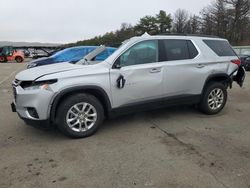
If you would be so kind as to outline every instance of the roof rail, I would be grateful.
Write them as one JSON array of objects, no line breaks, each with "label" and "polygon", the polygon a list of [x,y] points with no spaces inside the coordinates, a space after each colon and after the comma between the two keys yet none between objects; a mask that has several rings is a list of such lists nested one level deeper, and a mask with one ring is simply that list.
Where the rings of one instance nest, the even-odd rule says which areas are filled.
[{"label": "roof rail", "polygon": [[162,35],[177,36],[192,36],[196,37],[194,36],[199,37],[203,37],[216,38],[220,38],[218,36],[212,35],[197,34],[190,34],[176,33],[162,33],[157,35]]}]

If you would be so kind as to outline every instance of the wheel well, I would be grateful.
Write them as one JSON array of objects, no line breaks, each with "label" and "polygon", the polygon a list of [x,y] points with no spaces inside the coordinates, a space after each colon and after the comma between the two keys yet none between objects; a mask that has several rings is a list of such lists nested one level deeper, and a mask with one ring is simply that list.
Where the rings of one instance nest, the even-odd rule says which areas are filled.
[{"label": "wheel well", "polygon": [[50,113],[50,117],[53,123],[55,121],[57,113],[58,108],[62,101],[71,96],[80,93],[84,93],[92,95],[96,97],[100,102],[103,106],[105,115],[107,118],[108,114],[108,113],[111,107],[109,99],[106,97],[108,97],[107,94],[102,91],[98,89],[93,89],[89,88],[91,89],[78,89],[66,92],[65,92],[59,96],[53,101]]},{"label": "wheel well", "polygon": [[230,77],[222,76],[215,76],[217,77],[213,77],[208,80],[207,83],[212,82],[220,82],[225,83],[226,81],[226,83],[230,81],[229,78]]},{"label": "wheel well", "polygon": [[207,86],[209,84],[212,82],[219,82],[225,85],[226,88],[229,87],[231,88],[232,82],[231,78],[227,75],[225,74],[221,74],[223,75],[217,75],[209,77],[208,78],[205,83],[203,90],[204,92],[204,90]]}]

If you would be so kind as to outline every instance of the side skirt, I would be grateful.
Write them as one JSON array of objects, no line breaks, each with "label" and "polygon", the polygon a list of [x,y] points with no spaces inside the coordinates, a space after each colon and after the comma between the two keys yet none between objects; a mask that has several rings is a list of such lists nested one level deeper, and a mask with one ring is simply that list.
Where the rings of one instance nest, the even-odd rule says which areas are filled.
[{"label": "side skirt", "polygon": [[118,108],[112,109],[109,113],[109,118],[113,118],[119,116],[127,114],[152,110],[168,107],[182,105],[188,105],[197,104],[199,103],[201,99],[201,95],[182,95],[180,96],[170,97],[159,99],[136,103],[131,104],[122,106]]}]

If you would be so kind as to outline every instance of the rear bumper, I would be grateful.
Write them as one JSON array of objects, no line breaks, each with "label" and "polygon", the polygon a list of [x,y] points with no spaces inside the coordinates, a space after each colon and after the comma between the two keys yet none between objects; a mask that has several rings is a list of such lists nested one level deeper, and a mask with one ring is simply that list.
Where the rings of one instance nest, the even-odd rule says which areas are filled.
[{"label": "rear bumper", "polygon": [[238,83],[240,87],[242,87],[244,82],[246,73],[244,67],[242,66],[241,65],[237,71],[237,73],[234,77],[233,75],[233,81],[237,82]]}]

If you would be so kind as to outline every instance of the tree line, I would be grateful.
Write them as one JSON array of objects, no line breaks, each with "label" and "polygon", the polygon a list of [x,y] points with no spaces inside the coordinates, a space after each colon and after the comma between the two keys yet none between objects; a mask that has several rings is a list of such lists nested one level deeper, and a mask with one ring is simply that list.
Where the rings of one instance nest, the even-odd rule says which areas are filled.
[{"label": "tree line", "polygon": [[216,0],[202,9],[199,14],[192,14],[184,9],[178,9],[173,15],[167,14],[164,10],[160,10],[159,13],[153,16],[148,15],[141,18],[137,24],[133,25],[126,23],[122,23],[120,29],[86,40],[78,41],[78,42],[65,45],[65,47],[84,45],[103,45],[117,47],[125,40],[134,36],[139,36],[146,32],[151,35],[155,35],[167,33],[182,34],[196,34],[213,35],[228,39],[232,45],[250,45],[250,0]]}]

